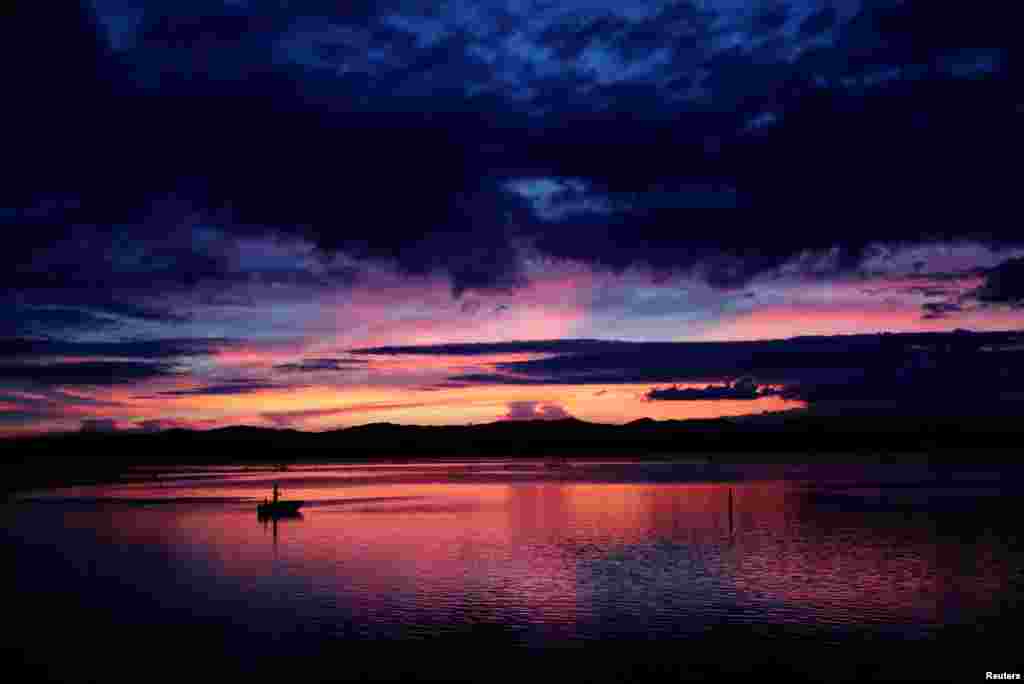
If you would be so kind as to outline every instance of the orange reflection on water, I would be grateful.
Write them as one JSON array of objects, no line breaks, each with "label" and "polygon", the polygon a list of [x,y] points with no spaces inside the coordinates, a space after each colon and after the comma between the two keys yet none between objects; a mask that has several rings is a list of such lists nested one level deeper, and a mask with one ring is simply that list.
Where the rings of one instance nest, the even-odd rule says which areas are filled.
[{"label": "orange reflection on water", "polygon": [[786,501],[784,484],[774,483],[741,486],[703,483],[691,484],[663,483],[659,484],[574,484],[563,487],[571,517],[566,522],[567,527],[580,531],[584,530],[617,544],[636,544],[661,539],[672,539],[697,533],[704,539],[720,539],[729,535],[729,500],[732,495],[734,507],[743,509],[746,519],[754,515],[761,525],[781,526],[784,522]]}]

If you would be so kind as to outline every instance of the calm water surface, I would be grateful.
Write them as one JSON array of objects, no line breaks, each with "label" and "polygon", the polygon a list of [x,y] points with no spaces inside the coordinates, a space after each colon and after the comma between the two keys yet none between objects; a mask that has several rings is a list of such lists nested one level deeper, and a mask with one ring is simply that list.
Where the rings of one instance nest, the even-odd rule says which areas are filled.
[{"label": "calm water surface", "polygon": [[[447,636],[469,644],[483,634],[514,648],[558,648],[638,641],[682,642],[727,627],[782,640],[809,639],[822,649],[878,639],[927,644],[944,630],[1004,620],[1019,606],[1024,561],[1016,517],[1022,476],[1019,469],[910,466],[754,467],[688,463],[574,462],[555,468],[541,461],[293,466],[285,472],[237,467],[138,470],[127,483],[26,493],[9,505],[5,544],[15,550],[16,619],[26,626],[15,645],[41,662],[98,630],[143,652],[151,633],[164,654],[184,651],[189,639],[218,641],[214,653],[255,667],[269,654],[307,656],[339,649],[358,658],[357,644],[429,642]],[[302,519],[259,522],[254,509],[277,481],[285,498],[305,500]],[[113,668],[87,638],[82,667]]]}]

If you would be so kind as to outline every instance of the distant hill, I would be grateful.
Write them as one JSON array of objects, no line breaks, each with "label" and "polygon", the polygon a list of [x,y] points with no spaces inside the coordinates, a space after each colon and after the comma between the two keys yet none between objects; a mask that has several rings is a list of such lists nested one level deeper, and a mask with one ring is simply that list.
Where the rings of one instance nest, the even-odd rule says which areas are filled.
[{"label": "distant hill", "polygon": [[245,426],[199,431],[176,429],[159,432],[76,433],[0,440],[0,463],[20,466],[28,471],[47,470],[57,475],[74,471],[83,477],[130,465],[244,462],[284,463],[307,460],[344,460],[430,458],[601,456],[610,454],[655,458],[701,456],[726,459],[730,453],[743,454],[745,458],[812,460],[823,454],[892,454],[917,452],[935,457],[972,450],[1019,450],[1024,437],[1024,422],[1014,415],[905,416],[853,411],[839,415],[797,410],[736,418],[658,421],[646,418],[621,425],[590,423],[575,419],[547,421],[504,421],[468,426],[423,426],[376,423],[319,433]]}]

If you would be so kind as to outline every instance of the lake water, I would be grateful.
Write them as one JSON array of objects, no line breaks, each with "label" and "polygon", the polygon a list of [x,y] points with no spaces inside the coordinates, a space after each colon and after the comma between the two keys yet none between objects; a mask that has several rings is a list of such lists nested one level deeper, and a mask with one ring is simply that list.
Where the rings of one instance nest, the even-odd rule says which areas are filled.
[{"label": "lake water", "polygon": [[[899,466],[753,466],[692,463],[495,461],[291,466],[286,472],[240,467],[140,470],[123,483],[24,493],[8,504],[4,541],[15,567],[13,619],[20,629],[7,645],[25,661],[27,677],[143,681],[161,675],[203,680],[203,675],[294,678],[477,679],[558,665],[589,678],[658,679],[787,668],[813,679],[930,678],[960,669],[983,681],[985,671],[1020,671],[1021,659],[1009,635],[1022,595],[1024,555],[1017,510],[1023,477],[1020,468]],[[302,519],[259,522],[254,510],[279,481],[284,498],[305,500]]]}]

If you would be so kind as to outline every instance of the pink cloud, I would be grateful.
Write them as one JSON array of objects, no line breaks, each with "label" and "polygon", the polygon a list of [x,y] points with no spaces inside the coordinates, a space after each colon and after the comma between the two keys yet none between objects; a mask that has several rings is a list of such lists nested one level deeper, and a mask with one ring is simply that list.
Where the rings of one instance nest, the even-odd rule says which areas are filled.
[{"label": "pink cloud", "polygon": [[432,404],[423,402],[376,402],[333,408],[300,410],[265,413],[261,415],[276,426],[285,426],[289,427],[306,421],[361,413],[369,413],[399,409],[421,408]]},{"label": "pink cloud", "polygon": [[376,274],[364,285],[338,295],[334,304],[326,307],[322,328],[338,331],[331,336],[334,347],[347,347],[501,341],[520,339],[554,339],[574,336],[586,322],[593,277],[588,270],[576,272],[539,274],[523,288],[515,291],[465,295],[460,299],[453,298],[448,280],[440,278],[407,279],[391,274]]},{"label": "pink cloud", "polygon": [[570,414],[560,405],[553,403],[542,404],[535,401],[513,401],[508,403],[508,411],[501,419],[507,421],[542,420],[557,420],[571,418]]}]

